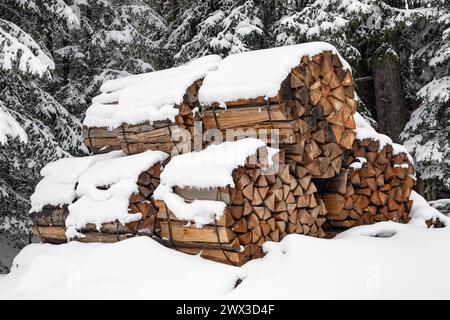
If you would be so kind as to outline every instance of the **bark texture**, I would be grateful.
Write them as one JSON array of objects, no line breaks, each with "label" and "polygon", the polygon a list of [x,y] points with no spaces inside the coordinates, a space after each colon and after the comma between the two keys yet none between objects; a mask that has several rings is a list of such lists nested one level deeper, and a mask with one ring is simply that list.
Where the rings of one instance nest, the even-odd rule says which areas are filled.
[{"label": "bark texture", "polygon": [[402,85],[402,81],[400,65],[398,59],[391,55],[387,55],[375,63],[373,70],[375,95],[377,118],[380,132],[389,136],[395,142],[399,142],[399,136],[408,120],[408,115],[405,103],[405,93]]}]

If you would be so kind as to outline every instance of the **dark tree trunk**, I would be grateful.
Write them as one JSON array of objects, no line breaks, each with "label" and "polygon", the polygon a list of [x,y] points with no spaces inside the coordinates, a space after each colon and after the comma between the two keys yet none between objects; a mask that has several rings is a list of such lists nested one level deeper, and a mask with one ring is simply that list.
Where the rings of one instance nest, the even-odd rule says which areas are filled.
[{"label": "dark tree trunk", "polygon": [[377,117],[377,121],[379,125],[379,131],[391,137],[394,142],[399,142],[399,136],[408,120],[408,114],[405,103],[405,94],[402,82],[401,71],[398,59],[388,54],[381,60],[377,61],[373,67],[374,81],[375,96]]}]

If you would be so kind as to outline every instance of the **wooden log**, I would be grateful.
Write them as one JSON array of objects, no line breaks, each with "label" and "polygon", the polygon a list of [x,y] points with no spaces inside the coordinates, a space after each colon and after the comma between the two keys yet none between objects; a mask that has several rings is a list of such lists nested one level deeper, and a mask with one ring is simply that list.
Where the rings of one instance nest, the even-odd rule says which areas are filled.
[{"label": "wooden log", "polygon": [[194,242],[217,243],[219,242],[228,243],[233,240],[235,236],[234,232],[230,229],[225,227],[217,227],[218,237],[217,235],[215,227],[205,226],[202,228],[189,227],[185,227],[183,223],[175,222],[171,223],[171,234],[169,231],[169,227],[167,222],[161,222],[161,238],[171,239],[171,235],[174,240],[181,241]]},{"label": "wooden log", "polygon": [[[262,123],[270,121],[282,121],[293,120],[292,118],[282,112],[279,105],[274,105],[270,107],[270,116],[268,110],[265,110],[260,107],[251,107],[235,108],[223,110],[223,109],[216,110],[216,116],[220,129],[240,128],[240,127],[248,125],[253,125],[258,123]],[[217,128],[217,127],[213,111],[205,111],[202,119],[205,129]]]}]

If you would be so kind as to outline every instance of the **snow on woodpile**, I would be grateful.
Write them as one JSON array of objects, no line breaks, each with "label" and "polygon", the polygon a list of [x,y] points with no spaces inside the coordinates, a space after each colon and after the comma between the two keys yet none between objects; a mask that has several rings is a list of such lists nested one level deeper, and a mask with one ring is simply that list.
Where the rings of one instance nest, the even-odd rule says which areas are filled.
[{"label": "snow on woodpile", "polygon": [[302,57],[307,56],[311,57],[325,51],[330,51],[334,54],[338,55],[345,70],[351,70],[350,66],[339,54],[335,47],[325,42],[312,42],[296,45],[267,49],[251,51],[229,55],[220,62],[217,70],[211,72],[207,75],[199,92],[199,100],[202,105],[210,105],[215,102],[223,103],[240,99],[249,99],[256,98],[261,96],[270,97],[276,96],[281,85],[293,68],[299,65]]},{"label": "snow on woodpile", "polygon": [[[227,186],[234,187],[234,182],[232,176],[233,170],[240,166],[244,166],[248,157],[256,154],[258,149],[267,145],[261,140],[253,138],[247,138],[233,142],[229,141],[216,145],[212,145],[204,150],[197,152],[191,152],[174,157],[166,166],[160,177],[161,183],[154,192],[154,198],[165,202],[169,209],[175,214],[178,219],[185,220],[194,220],[198,226],[211,223],[213,218],[220,219],[227,204],[221,201],[203,200],[195,200],[190,203],[186,203],[184,199],[174,193],[172,188],[176,186],[184,188],[187,187],[200,189],[205,188],[223,187]],[[268,166],[272,165],[272,158],[279,150],[268,147]]]},{"label": "snow on woodpile", "polygon": [[435,222],[438,221],[442,222],[446,226],[450,226],[450,218],[446,216],[439,211],[435,208],[430,205],[424,198],[414,191],[412,191],[410,197],[411,200],[413,200],[413,205],[411,211],[409,215],[411,219],[410,223],[421,226],[427,226],[426,222],[429,221]]},{"label": "snow on woodpile", "polygon": [[406,154],[410,162],[413,164],[414,162],[412,158],[405,147],[399,144],[394,143],[391,138],[383,134],[378,133],[357,111],[354,116],[356,124],[356,138],[360,140],[369,139],[379,141],[379,150],[381,150],[387,145],[391,145],[393,149],[393,155],[396,155],[402,153]]},{"label": "snow on woodpile", "polygon": [[167,154],[159,151],[147,151],[139,154],[116,158],[103,160],[96,163],[79,177],[78,184],[76,192],[79,199],[69,206],[69,215],[66,220],[66,235],[69,239],[75,236],[80,236],[76,230],[82,229],[89,223],[95,224],[99,231],[102,224],[110,222],[118,221],[123,224],[142,219],[140,213],[130,214],[128,211],[129,199],[132,194],[138,192],[138,187],[137,182],[139,174],[147,170],[155,164],[164,160],[169,156]]},{"label": "snow on woodpile", "polygon": [[97,162],[102,160],[120,157],[124,155],[122,151],[113,151],[109,153],[83,157],[64,158],[47,164],[40,172],[43,179],[37,185],[34,192],[31,197],[31,213],[41,211],[45,205],[60,206],[67,204],[71,204],[76,197],[76,185],[80,176],[93,165]]},{"label": "snow on woodpile", "polygon": [[181,104],[187,89],[196,81],[203,78],[211,71],[217,68],[217,65],[221,58],[216,55],[210,55],[192,61],[182,66],[144,74],[136,75],[109,81],[102,85],[100,95],[94,98],[92,106],[87,109],[83,124],[88,127],[104,127],[115,128],[124,123],[129,124],[138,124],[146,121],[173,120],[179,111],[173,106]]}]

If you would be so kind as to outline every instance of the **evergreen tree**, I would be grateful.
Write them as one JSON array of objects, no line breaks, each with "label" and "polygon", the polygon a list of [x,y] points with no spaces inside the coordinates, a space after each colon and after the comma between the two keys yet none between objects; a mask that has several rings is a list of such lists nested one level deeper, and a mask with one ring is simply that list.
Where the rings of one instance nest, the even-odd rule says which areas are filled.
[{"label": "evergreen tree", "polygon": [[265,36],[263,23],[261,19],[262,12],[260,3],[255,0],[241,0],[235,1],[228,0],[208,1],[183,1],[179,17],[173,22],[173,30],[166,41],[165,48],[169,49],[175,52],[174,57],[176,64],[180,64],[198,57],[210,54],[217,54],[225,56],[231,53],[236,53],[265,47]]},{"label": "evergreen tree", "polygon": [[172,58],[161,50],[161,40],[167,32],[167,26],[165,20],[154,10],[148,5],[153,1],[135,0],[74,0],[74,6],[79,14],[80,28],[71,33],[69,41],[62,41],[56,44],[55,59],[59,67],[56,71],[59,88],[56,93],[56,98],[73,113],[82,117],[82,114],[90,103],[92,97],[96,95],[101,84],[107,80],[132,74],[143,73],[170,66],[172,62]]},{"label": "evergreen tree", "polygon": [[[75,14],[62,0],[38,1],[7,0],[0,5],[0,137],[2,144],[0,151],[0,231],[28,232],[28,199],[39,177],[39,170],[43,165],[60,157],[85,151],[81,141],[81,126],[79,120],[72,116],[46,89],[52,85],[51,73],[55,67],[49,47],[52,41],[50,37],[52,27],[58,22],[60,29],[76,27],[78,20]],[[7,134],[12,140],[1,139]]]},{"label": "evergreen tree", "polygon": [[417,101],[418,107],[413,113],[402,134],[403,141],[414,157],[420,178],[423,184],[418,185],[430,201],[440,197],[450,197],[450,11],[450,7],[441,1],[430,1],[428,16],[423,16],[412,25],[407,35],[409,40],[408,45],[413,53],[409,58],[409,71],[408,94],[412,101]]}]

